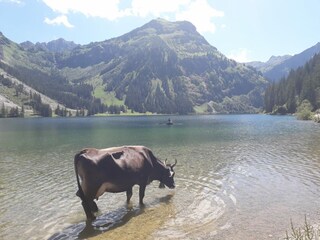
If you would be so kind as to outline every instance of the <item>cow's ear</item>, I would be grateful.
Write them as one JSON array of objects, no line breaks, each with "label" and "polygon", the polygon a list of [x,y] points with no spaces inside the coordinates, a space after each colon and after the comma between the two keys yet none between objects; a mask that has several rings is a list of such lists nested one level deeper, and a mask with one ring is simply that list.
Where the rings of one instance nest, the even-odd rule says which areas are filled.
[{"label": "cow's ear", "polygon": [[165,185],[161,182],[160,181],[159,188],[165,188]]}]

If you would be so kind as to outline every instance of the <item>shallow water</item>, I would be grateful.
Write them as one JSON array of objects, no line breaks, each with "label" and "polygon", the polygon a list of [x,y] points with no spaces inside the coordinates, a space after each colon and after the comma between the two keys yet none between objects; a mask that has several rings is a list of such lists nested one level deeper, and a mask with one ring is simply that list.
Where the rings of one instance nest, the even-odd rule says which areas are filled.
[{"label": "shallow water", "polygon": [[[0,119],[0,239],[80,239],[93,237],[99,239],[261,239],[283,239],[286,230],[290,229],[290,219],[298,225],[303,223],[305,214],[311,222],[319,223],[320,212],[320,125],[312,122],[298,121],[288,116],[282,117],[258,115],[219,115],[215,116],[179,116],[171,117],[175,124],[171,126],[164,125],[168,117],[162,116],[136,117],[27,119]],[[105,193],[97,203],[100,210],[97,220],[91,225],[85,225],[85,216],[79,198],[74,195],[77,189],[73,166],[73,157],[76,152],[85,147],[93,147],[102,148],[121,145],[141,145],[147,145],[159,158],[171,161],[178,160],[176,168],[176,190],[158,189],[158,183],[154,182],[147,187],[144,208],[138,205],[138,187],[134,188],[134,193],[130,206],[125,205],[126,198],[124,193],[115,194]]]}]

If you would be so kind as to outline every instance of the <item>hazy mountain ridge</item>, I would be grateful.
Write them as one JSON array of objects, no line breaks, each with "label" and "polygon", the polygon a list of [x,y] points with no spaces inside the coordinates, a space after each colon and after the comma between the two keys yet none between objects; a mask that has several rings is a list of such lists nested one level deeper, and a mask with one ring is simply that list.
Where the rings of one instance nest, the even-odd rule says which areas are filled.
[{"label": "hazy mountain ridge", "polygon": [[288,55],[276,57],[271,57],[266,63],[260,62],[250,62],[245,64],[255,67],[257,70],[262,72],[264,77],[268,79],[273,81],[277,81],[288,76],[291,70],[294,70],[298,68],[303,66],[316,54],[320,53],[320,42],[298,54],[291,56]]},{"label": "hazy mountain ridge", "polygon": [[37,51],[42,50],[56,53],[57,52],[61,52],[68,51],[72,50],[77,47],[81,45],[79,44],[77,44],[72,41],[67,41],[61,38],[54,40],[47,43],[45,42],[39,42],[35,43],[35,44],[29,41],[24,42],[20,43],[20,46],[24,48],[26,50],[30,50]]},{"label": "hazy mountain ridge", "polygon": [[267,62],[255,61],[246,63],[246,64],[251,66],[255,68],[263,73],[264,73],[270,70],[277,65],[281,64],[283,62],[292,57],[291,55],[286,55],[282,56],[271,56]]}]

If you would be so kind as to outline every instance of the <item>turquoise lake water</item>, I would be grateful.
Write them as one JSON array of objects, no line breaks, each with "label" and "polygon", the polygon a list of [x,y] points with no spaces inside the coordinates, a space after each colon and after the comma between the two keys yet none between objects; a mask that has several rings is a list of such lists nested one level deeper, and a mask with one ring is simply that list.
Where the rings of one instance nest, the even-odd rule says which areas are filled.
[{"label": "turquoise lake water", "polygon": [[[80,239],[92,237],[110,239],[261,239],[284,239],[286,230],[290,230],[290,218],[297,225],[303,225],[305,214],[311,223],[320,223],[320,125],[312,122],[298,121],[292,116],[245,115],[211,115],[209,116],[170,116],[174,123],[171,127],[166,125],[167,116],[65,118],[0,119],[0,239]],[[103,148],[123,145],[144,145],[153,150],[154,154],[162,160],[177,161],[175,180],[176,190],[159,189],[156,182],[147,186],[144,209],[140,207],[138,201],[138,188],[134,188],[131,206],[126,205],[125,193],[114,194],[106,193],[97,201],[100,211],[97,220],[90,226],[85,225],[85,217],[80,200],[75,194],[77,187],[73,164],[73,158],[76,152],[86,147]]]}]

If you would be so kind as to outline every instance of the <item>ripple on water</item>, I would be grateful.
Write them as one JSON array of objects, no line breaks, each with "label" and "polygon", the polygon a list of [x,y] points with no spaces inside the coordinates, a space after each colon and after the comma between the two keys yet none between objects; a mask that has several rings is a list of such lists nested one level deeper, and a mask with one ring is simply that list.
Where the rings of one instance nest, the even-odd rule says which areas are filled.
[{"label": "ripple on water", "polygon": [[224,214],[226,206],[224,199],[217,194],[221,187],[221,181],[212,177],[212,172],[207,175],[198,177],[194,176],[183,176],[176,179],[178,189],[180,190],[175,195],[174,201],[175,205],[175,213],[169,221],[152,236],[157,239],[188,239],[191,235],[192,238],[204,236],[215,235],[215,229],[218,229],[217,220]]}]

